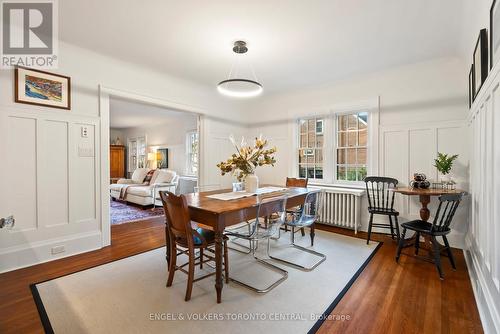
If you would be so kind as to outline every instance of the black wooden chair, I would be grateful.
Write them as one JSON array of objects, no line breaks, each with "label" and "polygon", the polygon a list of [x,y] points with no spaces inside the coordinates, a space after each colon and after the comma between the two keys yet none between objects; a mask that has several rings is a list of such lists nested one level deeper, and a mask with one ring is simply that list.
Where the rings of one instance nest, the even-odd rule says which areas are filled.
[{"label": "black wooden chair", "polygon": [[[394,202],[395,194],[392,190],[396,188],[399,181],[393,178],[384,177],[369,176],[364,179],[366,187],[368,202],[368,210],[370,214],[367,239],[367,244],[369,244],[372,230],[372,227],[385,228],[390,229],[392,238],[396,237],[399,241],[399,227],[398,220],[399,212],[394,209]],[[381,215],[388,216],[389,224],[373,223],[373,219],[374,215]],[[394,232],[393,219],[394,217],[396,233]]]},{"label": "black wooden chair", "polygon": [[455,261],[448,242],[446,235],[451,232],[450,225],[462,198],[463,194],[447,194],[439,197],[440,202],[432,223],[421,220],[416,220],[408,222],[402,224],[403,230],[399,243],[396,256],[396,262],[399,262],[400,255],[405,243],[405,239],[406,229],[411,230],[416,232],[415,247],[415,254],[418,255],[419,245],[419,239],[422,234],[430,236],[434,258],[434,262],[438,271],[441,280],[443,280],[444,276],[442,271],[440,253],[441,253],[441,247],[436,238],[438,236],[442,236],[448,256],[453,269],[456,269]]}]

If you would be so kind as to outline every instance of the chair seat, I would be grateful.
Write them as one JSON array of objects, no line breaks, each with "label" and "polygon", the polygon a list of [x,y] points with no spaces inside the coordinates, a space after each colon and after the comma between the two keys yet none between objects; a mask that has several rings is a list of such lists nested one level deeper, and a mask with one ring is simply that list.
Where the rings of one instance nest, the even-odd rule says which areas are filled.
[{"label": "chair seat", "polygon": [[286,225],[294,227],[299,227],[299,228],[303,227],[307,227],[310,226],[315,223],[316,219],[317,218],[313,215],[305,215],[301,218],[303,219],[293,219],[286,222]]},{"label": "chair seat", "polygon": [[[201,228],[201,227],[196,228],[196,227],[193,223],[193,229],[197,231],[205,240],[207,244],[207,245],[211,245],[215,243],[215,234],[213,231]],[[187,248],[188,247],[186,238],[177,238],[176,243],[183,247]],[[202,245],[203,243],[201,239],[197,236],[195,235],[193,236],[194,246],[198,247]]]},{"label": "chair seat", "polygon": [[450,228],[446,227],[439,230],[433,230],[431,233],[432,224],[428,222],[421,220],[415,220],[413,221],[412,221],[401,224],[404,228],[418,232],[435,235],[443,235],[447,234],[451,231]]},{"label": "chair seat", "polygon": [[379,208],[373,208],[369,207],[368,209],[369,213],[387,215],[398,216],[399,214],[399,212],[393,209]]}]

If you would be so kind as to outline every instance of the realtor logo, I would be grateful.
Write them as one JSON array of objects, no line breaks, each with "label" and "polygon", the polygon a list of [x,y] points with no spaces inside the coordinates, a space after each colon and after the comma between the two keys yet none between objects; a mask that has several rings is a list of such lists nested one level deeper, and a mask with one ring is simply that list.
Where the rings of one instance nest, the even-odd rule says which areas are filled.
[{"label": "realtor logo", "polygon": [[58,44],[57,27],[57,0],[48,0],[25,2],[3,0],[1,4],[2,29],[1,36],[2,37],[1,68],[11,68],[15,66],[19,66],[37,68],[57,68],[57,48]]}]

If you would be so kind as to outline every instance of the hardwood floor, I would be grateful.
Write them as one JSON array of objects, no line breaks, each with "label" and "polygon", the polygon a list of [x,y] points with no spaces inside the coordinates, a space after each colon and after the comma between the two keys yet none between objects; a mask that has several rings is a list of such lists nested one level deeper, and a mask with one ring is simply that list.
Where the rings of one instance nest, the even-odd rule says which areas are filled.
[{"label": "hardwood floor", "polygon": [[[396,245],[389,237],[374,234],[372,239],[385,242],[331,314],[349,316],[350,320],[338,321],[326,320],[318,332],[323,333],[483,333],[463,254],[460,250],[454,250],[458,269],[454,273],[446,258],[444,262],[445,281],[440,281],[433,264],[403,255],[398,265],[394,260]],[[112,226],[112,246],[98,250],[2,274],[0,274],[0,333],[42,333],[43,330],[38,313],[29,288],[29,284],[50,279],[159,247],[165,244],[163,218],[155,218],[147,221]],[[333,232],[349,235],[353,235],[353,231],[321,226],[319,228]],[[359,233],[358,237],[365,238],[365,233]]]}]

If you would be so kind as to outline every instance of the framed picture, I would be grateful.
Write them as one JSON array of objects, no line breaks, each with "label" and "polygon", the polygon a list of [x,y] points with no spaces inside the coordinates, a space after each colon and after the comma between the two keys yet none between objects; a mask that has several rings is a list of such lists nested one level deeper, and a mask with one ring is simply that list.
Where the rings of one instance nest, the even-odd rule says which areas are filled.
[{"label": "framed picture", "polygon": [[41,106],[65,109],[70,109],[71,96],[70,79],[69,77],[42,71],[18,67],[15,70],[15,102]]},{"label": "framed picture", "polygon": [[160,148],[158,149],[157,150],[157,168],[162,169],[167,169],[168,167],[168,148]]},{"label": "framed picture", "polygon": [[469,74],[469,84],[468,86],[469,90],[468,94],[469,98],[469,108],[471,108],[472,104],[474,101],[475,96],[474,93],[475,92],[474,85],[474,67],[472,64],[471,67]]},{"label": "framed picture", "polygon": [[483,28],[480,32],[474,51],[473,57],[474,77],[474,96],[477,96],[480,90],[488,75],[489,68],[488,67],[488,51],[487,30]]},{"label": "framed picture", "polygon": [[492,68],[496,63],[498,61],[500,49],[500,7],[500,1],[494,0],[491,7],[490,12],[490,68]]}]

